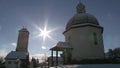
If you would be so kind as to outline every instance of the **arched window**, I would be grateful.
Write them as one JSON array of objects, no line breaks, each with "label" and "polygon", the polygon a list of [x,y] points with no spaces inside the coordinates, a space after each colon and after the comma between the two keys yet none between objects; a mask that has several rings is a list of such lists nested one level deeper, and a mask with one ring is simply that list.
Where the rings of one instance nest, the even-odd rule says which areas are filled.
[{"label": "arched window", "polygon": [[66,38],[66,42],[69,42],[71,38],[69,37],[71,36],[67,36]]},{"label": "arched window", "polygon": [[71,38],[69,37],[71,36],[68,36],[68,40],[69,42]]},{"label": "arched window", "polygon": [[94,44],[97,45],[98,44],[97,39],[97,34],[94,32],[93,34]]}]

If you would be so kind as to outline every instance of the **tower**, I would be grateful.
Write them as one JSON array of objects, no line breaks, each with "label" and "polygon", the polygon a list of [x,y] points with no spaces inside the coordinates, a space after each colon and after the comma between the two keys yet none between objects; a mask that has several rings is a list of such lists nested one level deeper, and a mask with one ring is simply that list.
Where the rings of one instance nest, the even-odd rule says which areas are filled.
[{"label": "tower", "polygon": [[28,52],[28,44],[29,32],[26,28],[23,27],[20,31],[19,29],[19,33],[18,38],[16,51],[27,52]]},{"label": "tower", "polygon": [[[6,55],[8,56],[5,57],[6,62],[5,65],[6,63],[6,68],[17,68],[15,67],[20,68],[28,68],[29,58],[28,45],[29,31],[25,28],[21,28],[23,29],[19,30],[19,32],[17,44],[16,51],[12,51]],[[9,64],[10,61],[12,64]]]},{"label": "tower", "polygon": [[104,58],[104,53],[103,38],[102,34],[103,32],[103,27],[99,25],[99,23],[95,16],[92,15],[88,13],[86,13],[85,6],[85,5],[80,2],[76,7],[76,12],[77,12],[68,22],[66,26],[66,28],[64,32],[63,33],[65,37],[65,42],[68,42],[73,48],[71,54],[71,59],[74,60],[81,61],[79,60],[93,58],[95,59],[96,58]]}]

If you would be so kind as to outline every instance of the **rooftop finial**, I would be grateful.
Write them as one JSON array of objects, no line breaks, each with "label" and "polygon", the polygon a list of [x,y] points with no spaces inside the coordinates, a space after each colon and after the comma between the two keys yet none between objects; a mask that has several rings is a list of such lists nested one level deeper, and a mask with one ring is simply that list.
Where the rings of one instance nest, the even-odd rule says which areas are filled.
[{"label": "rooftop finial", "polygon": [[23,29],[26,29],[28,27],[24,26],[23,25]]},{"label": "rooftop finial", "polygon": [[77,6],[76,5],[77,13],[85,13],[85,5],[81,3],[81,0],[79,0],[79,2]]},{"label": "rooftop finial", "polygon": [[23,26],[22,30],[27,30],[26,26]]}]

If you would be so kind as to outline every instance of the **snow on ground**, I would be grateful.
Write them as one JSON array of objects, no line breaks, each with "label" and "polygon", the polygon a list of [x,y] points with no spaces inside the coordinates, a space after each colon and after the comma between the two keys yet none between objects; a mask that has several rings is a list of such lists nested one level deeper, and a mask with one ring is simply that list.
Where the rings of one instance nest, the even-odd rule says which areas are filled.
[{"label": "snow on ground", "polygon": [[[58,66],[57,68],[120,68],[120,64],[88,64],[84,65],[68,65]],[[51,68],[55,68],[57,67],[49,67]]]}]

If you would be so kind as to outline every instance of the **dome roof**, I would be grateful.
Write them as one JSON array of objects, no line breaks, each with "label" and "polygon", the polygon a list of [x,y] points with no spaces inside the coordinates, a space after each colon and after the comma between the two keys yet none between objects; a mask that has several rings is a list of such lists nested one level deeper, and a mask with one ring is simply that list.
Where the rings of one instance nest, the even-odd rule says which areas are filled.
[{"label": "dome roof", "polygon": [[79,14],[75,14],[69,21],[66,27],[66,29],[69,29],[72,25],[85,24],[87,23],[92,24],[99,25],[98,21],[97,21],[96,17],[93,16],[93,15],[86,13],[81,13]]},{"label": "dome roof", "polygon": [[66,30],[67,30],[73,26],[73,25],[77,25],[80,24],[78,25],[83,24],[81,25],[86,24],[90,24],[99,25],[98,21],[97,21],[96,17],[95,17],[92,15],[88,13],[86,13],[85,8],[85,6],[81,3],[79,3],[76,8],[77,10],[77,14],[74,15],[68,22],[66,26]]}]

